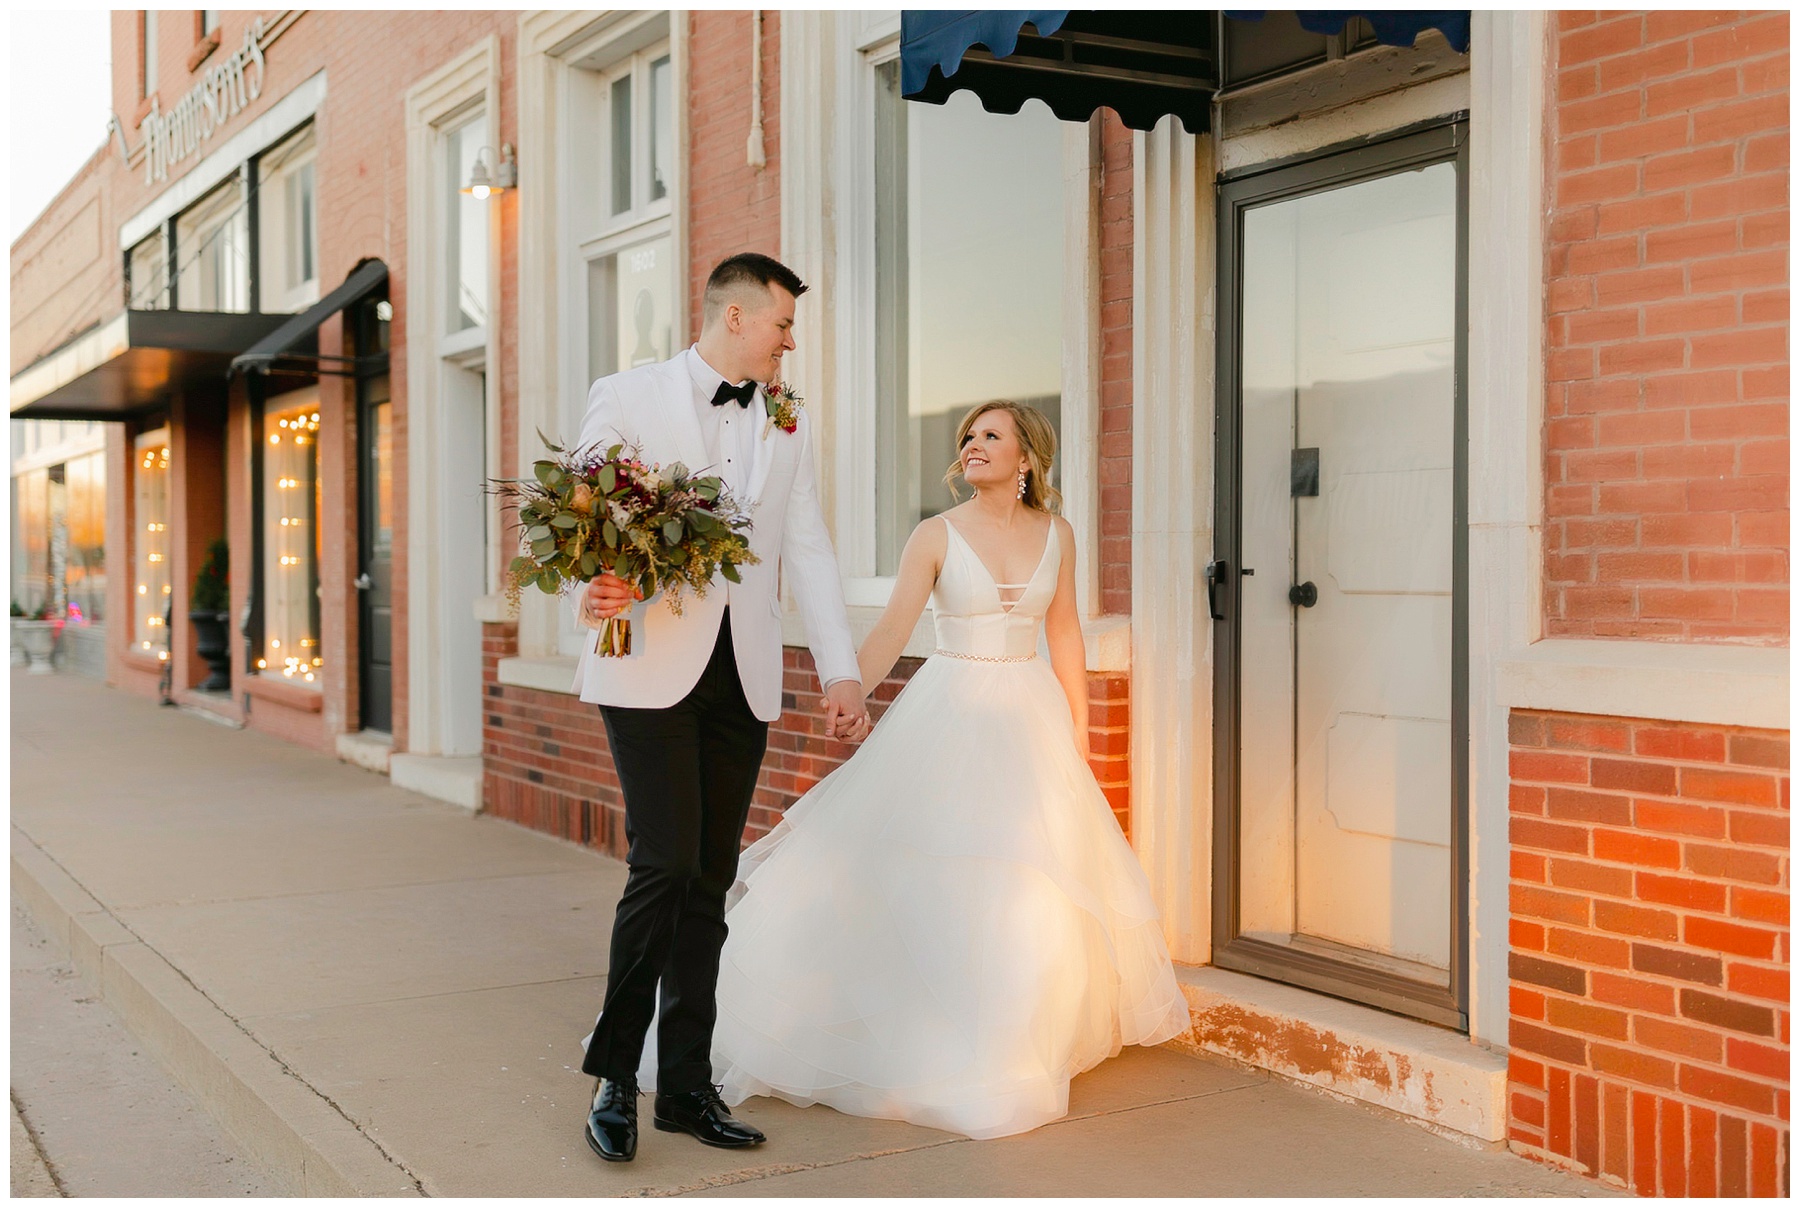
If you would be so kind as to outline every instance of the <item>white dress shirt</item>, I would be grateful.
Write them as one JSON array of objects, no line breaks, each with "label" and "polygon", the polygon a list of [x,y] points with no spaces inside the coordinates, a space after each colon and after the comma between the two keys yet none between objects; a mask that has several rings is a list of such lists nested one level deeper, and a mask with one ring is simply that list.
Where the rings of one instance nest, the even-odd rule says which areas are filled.
[{"label": "white dress shirt", "polygon": [[709,463],[707,467],[690,467],[695,473],[718,474],[733,492],[740,495],[746,489],[757,438],[765,415],[759,405],[760,397],[754,395],[749,406],[740,406],[735,401],[714,407],[712,400],[725,378],[705,361],[694,344],[686,353],[687,366],[693,386],[693,400]]},{"label": "white dress shirt", "polygon": [[[706,467],[689,467],[696,474],[715,474],[723,479],[727,487],[740,497],[747,488],[757,441],[767,420],[759,387],[746,407],[732,401],[716,406],[712,403],[718,388],[728,380],[701,356],[696,343],[687,350],[686,359],[694,406],[709,463]],[[822,683],[823,688],[854,678],[841,676]]]}]

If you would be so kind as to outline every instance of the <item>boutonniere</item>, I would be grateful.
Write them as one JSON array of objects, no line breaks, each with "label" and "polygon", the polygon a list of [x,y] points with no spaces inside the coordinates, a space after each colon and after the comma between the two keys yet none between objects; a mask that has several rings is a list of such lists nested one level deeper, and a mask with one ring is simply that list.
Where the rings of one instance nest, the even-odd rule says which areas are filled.
[{"label": "boutonniere", "polygon": [[780,381],[771,381],[763,389],[767,419],[763,433],[763,439],[767,439],[771,431],[777,427],[789,434],[796,432],[803,400],[791,387]]}]

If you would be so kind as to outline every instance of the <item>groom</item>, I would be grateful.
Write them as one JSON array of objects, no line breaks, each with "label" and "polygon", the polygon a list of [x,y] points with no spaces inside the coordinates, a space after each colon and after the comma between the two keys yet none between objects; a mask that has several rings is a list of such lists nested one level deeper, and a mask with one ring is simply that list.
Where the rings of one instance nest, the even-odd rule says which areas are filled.
[{"label": "groom", "polygon": [[628,370],[593,382],[578,445],[637,444],[645,461],[717,474],[750,512],[749,542],[761,562],[741,569],[741,584],[715,579],[704,599],[687,598],[678,617],[658,597],[642,602],[622,580],[602,573],[576,601],[580,620],[591,627],[629,609],[633,652],[624,658],[582,654],[573,690],[600,708],[625,801],[629,875],[614,921],[605,997],[582,1069],[600,1080],[586,1124],[587,1144],[607,1161],[631,1161],[637,1145],[637,1072],[661,985],[655,1125],[723,1148],[760,1144],[764,1134],[733,1118],[712,1084],[711,1048],[726,893],[734,881],[744,825],[766,745],[768,724],[781,714],[782,662],[779,574],[784,573],[799,602],[822,684],[827,733],[860,741],[870,727],[837,568],[816,492],[811,426],[804,410],[792,432],[769,422],[759,386],[778,379],[781,356],[791,348],[796,299],[808,289],[791,270],[768,256],[745,252],[719,263],[706,283],[700,341],[666,362]]}]

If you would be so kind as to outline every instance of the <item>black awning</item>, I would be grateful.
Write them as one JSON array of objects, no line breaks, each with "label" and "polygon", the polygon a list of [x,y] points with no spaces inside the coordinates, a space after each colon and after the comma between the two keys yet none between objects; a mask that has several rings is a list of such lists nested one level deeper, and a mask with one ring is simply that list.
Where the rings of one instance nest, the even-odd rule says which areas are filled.
[{"label": "black awning", "polygon": [[[1451,48],[1459,54],[1466,53],[1470,42],[1471,10],[1426,11],[1422,10],[1356,11],[1295,10],[1295,15],[1301,27],[1310,32],[1329,36],[1341,33],[1350,20],[1360,18],[1369,23],[1377,41],[1389,45],[1411,47],[1422,32],[1433,28],[1442,33]],[[1236,20],[1255,21],[1264,17],[1267,10],[1227,11],[1225,15]]]},{"label": "black awning", "polygon": [[362,300],[384,285],[388,277],[387,265],[379,260],[368,260],[352,271],[345,281],[304,312],[291,316],[277,328],[230,362],[230,373],[249,372],[270,373],[278,361],[299,362],[309,373],[318,371],[321,358],[316,351],[317,331],[326,319]]},{"label": "black awning", "polygon": [[1217,79],[1213,11],[960,11],[904,10],[902,14],[902,94],[905,99],[940,104],[959,88],[972,91],[989,112],[1016,114],[1027,99],[1041,100],[1062,120],[1086,121],[1098,107],[1111,107],[1127,127],[1149,131],[1166,115],[1175,114],[1192,134],[1207,130]]},{"label": "black awning", "polygon": [[169,310],[126,310],[86,331],[15,375],[10,382],[10,413],[13,418],[95,420],[121,420],[168,403],[173,394],[203,385],[220,388],[232,357],[278,328],[288,316]]}]

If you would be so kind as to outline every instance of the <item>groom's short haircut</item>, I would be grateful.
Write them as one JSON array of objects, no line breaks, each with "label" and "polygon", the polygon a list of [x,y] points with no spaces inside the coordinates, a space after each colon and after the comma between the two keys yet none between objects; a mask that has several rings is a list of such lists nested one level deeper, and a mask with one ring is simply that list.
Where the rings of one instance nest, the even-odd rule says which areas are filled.
[{"label": "groom's short haircut", "polygon": [[797,298],[810,288],[790,269],[770,256],[752,251],[731,256],[716,266],[708,278],[703,295],[703,324],[712,320],[733,302],[747,306],[761,305],[770,285],[777,285]]}]

